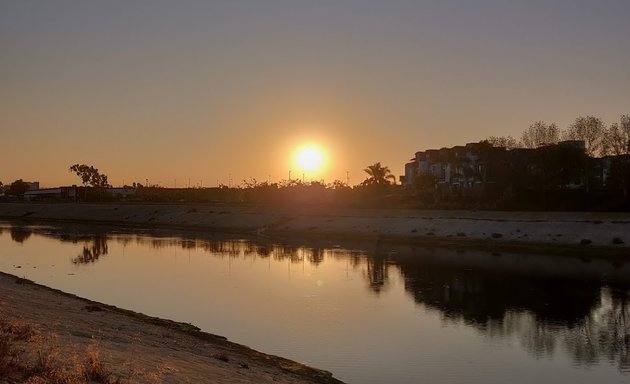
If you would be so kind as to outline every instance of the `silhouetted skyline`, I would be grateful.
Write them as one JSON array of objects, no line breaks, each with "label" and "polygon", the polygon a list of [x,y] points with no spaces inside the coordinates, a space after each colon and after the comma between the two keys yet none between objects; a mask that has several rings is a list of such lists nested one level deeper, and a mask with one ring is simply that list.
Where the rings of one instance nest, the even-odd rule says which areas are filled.
[{"label": "silhouetted skyline", "polygon": [[629,22],[630,3],[623,0],[591,1],[399,1],[279,1],[243,2],[165,1],[107,2],[56,1],[52,2],[0,0],[0,75],[0,151],[10,164],[1,168],[0,181],[37,180],[46,186],[77,183],[76,176],[66,170],[72,163],[92,164],[108,175],[113,185],[138,181],[170,186],[236,184],[252,177],[262,181],[302,176],[290,159],[297,147],[315,143],[326,149],[329,158],[327,170],[312,177],[360,183],[364,178],[363,168],[378,161],[400,176],[411,152],[458,145],[492,136],[517,135],[539,119],[565,128],[579,115],[596,115],[609,125],[628,112],[630,72]]}]

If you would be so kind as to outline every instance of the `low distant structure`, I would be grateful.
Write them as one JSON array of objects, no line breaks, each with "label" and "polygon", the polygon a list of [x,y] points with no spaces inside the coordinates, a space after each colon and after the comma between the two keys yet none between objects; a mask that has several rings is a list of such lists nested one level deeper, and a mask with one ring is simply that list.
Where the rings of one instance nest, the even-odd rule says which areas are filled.
[{"label": "low distant structure", "polygon": [[131,187],[114,187],[110,188],[105,188],[106,193],[116,198],[124,198],[132,196],[136,193],[136,189]]},{"label": "low distant structure", "polygon": [[[61,186],[61,187],[30,190],[24,193],[24,200],[29,201],[56,200],[77,200],[84,196],[82,191],[87,187],[67,186]],[[136,191],[134,188],[129,187],[125,188],[107,188],[103,189],[104,192],[114,198],[126,198],[134,195]]]},{"label": "low distant structure", "polygon": [[29,190],[24,193],[24,200],[28,201],[49,200],[57,200],[74,199],[78,196],[77,193],[77,186],[64,186],[66,187],[48,188],[32,190]]}]

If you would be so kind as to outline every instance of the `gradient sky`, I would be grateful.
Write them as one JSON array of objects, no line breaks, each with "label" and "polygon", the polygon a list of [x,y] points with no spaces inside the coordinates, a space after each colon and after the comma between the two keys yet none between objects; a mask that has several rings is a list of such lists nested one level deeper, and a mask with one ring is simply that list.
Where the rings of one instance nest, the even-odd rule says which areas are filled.
[{"label": "gradient sky", "polygon": [[312,176],[345,180],[349,171],[351,185],[364,180],[362,168],[379,160],[398,175],[416,151],[478,141],[492,135],[519,135],[532,121],[557,122],[563,129],[579,115],[594,114],[610,124],[630,110],[630,0],[550,0],[546,1],[472,0],[399,1],[363,0],[90,1],[0,0],[0,182],[9,183],[16,179],[39,180],[43,186],[78,183],[78,178],[66,171],[72,163],[88,163],[106,173],[114,185],[146,180],[166,186],[199,185],[236,184],[247,178],[286,180],[290,168],[297,177],[291,155],[296,147],[314,141],[328,150],[329,164],[325,174]]}]

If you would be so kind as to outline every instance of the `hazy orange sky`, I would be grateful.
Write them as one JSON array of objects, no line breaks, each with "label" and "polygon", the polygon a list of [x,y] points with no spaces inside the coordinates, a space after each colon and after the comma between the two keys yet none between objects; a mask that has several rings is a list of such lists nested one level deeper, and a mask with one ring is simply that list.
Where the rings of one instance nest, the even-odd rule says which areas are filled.
[{"label": "hazy orange sky", "polygon": [[493,135],[518,135],[535,120],[555,122],[564,129],[578,115],[595,114],[609,124],[630,111],[630,0],[577,0],[533,1],[484,0],[396,1],[367,0],[275,1],[61,1],[0,0],[0,182],[9,183],[16,179],[39,180],[43,186],[78,183],[78,178],[66,171],[73,163],[88,163],[105,172],[114,185],[136,181],[172,186],[197,185],[235,184],[252,177],[272,181],[301,176],[290,159],[295,148],[313,142],[328,150],[328,169],[316,178],[345,180],[348,171],[352,185],[364,180],[362,168],[379,160],[399,176],[406,161],[418,150],[463,144]]}]

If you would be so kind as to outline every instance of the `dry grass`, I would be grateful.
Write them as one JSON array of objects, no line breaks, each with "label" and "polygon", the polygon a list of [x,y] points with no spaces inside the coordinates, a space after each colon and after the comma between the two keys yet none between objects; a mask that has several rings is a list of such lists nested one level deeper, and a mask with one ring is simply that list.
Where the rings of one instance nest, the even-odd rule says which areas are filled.
[{"label": "dry grass", "polygon": [[[0,377],[7,382],[19,382],[31,384],[66,384],[85,383],[118,384],[126,382],[123,378],[111,372],[101,358],[100,353],[96,345],[90,345],[84,349],[82,356],[64,354],[59,348],[54,345],[54,337],[42,335],[38,328],[23,321],[10,320],[0,314]],[[152,376],[151,381],[157,383],[162,381]]]}]

